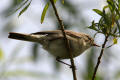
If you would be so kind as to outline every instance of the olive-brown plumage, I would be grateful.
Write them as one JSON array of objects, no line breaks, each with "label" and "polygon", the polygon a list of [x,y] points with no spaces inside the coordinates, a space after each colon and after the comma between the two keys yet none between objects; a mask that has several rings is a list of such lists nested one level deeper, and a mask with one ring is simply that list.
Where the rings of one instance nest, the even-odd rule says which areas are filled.
[{"label": "olive-brown plumage", "polygon": [[[14,39],[27,41],[36,42],[40,43],[43,47],[43,48],[53,55],[62,59],[69,59],[69,53],[67,53],[67,50],[64,43],[64,39],[62,38],[64,38],[61,31],[59,30],[55,30],[51,31],[43,31],[35,33],[29,34],[24,34],[20,33],[10,32],[8,37]],[[65,30],[66,36],[69,41],[70,48],[72,52],[73,56],[74,57],[78,56],[82,53],[87,49],[91,47],[92,46],[97,46],[94,42],[93,38],[88,35],[89,34],[74,32],[69,30]]]}]

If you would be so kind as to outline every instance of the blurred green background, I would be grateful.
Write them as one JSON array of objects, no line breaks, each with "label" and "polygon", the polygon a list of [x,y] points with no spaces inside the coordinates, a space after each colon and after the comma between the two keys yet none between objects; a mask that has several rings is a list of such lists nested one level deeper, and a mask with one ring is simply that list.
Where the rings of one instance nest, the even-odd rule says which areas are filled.
[{"label": "blurred green background", "polygon": [[[11,32],[32,33],[45,30],[54,30],[59,29],[59,25],[53,11],[52,7],[50,6],[45,17],[43,24],[40,23],[41,14],[44,7],[47,1],[48,0],[32,0],[31,4],[25,13],[23,13],[18,19],[18,14],[23,9],[21,9],[14,13],[15,9],[19,7],[24,1],[25,0],[1,0],[0,3],[0,80],[53,80],[72,80],[72,74],[71,69],[67,66],[63,64],[57,62],[54,57],[49,54],[49,53],[42,49],[42,46],[36,43],[14,40],[8,39],[8,33]],[[103,5],[106,5],[105,0],[64,0],[64,4],[62,4],[61,0],[58,0],[56,4],[59,14],[63,20],[66,29],[72,30],[78,32],[84,32],[89,34],[93,37],[95,33],[95,31],[88,29],[87,26],[91,25],[92,20],[98,21],[100,17],[99,15],[92,11],[92,9],[102,9]],[[96,80],[120,80],[120,53],[119,55],[120,49],[120,44],[118,39],[118,44],[115,45],[108,49],[106,49],[97,73]],[[91,80],[93,72],[93,70],[97,61],[97,58],[100,52],[100,48],[97,48],[93,47],[84,52],[85,53],[79,56],[80,57],[75,58],[75,62],[77,70],[77,76],[78,80]],[[99,34],[95,37],[95,41],[98,45],[102,45],[104,39],[104,35]],[[69,60],[62,60],[68,63],[70,63]]]}]

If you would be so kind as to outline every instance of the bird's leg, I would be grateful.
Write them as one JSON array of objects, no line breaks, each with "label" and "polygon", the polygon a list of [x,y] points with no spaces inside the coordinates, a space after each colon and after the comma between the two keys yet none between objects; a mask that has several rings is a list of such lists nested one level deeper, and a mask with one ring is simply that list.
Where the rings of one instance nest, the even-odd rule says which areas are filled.
[{"label": "bird's leg", "polygon": [[74,66],[73,66],[62,61],[61,61],[59,57],[58,57],[55,59],[59,62],[69,66],[71,68],[75,67],[74,68],[76,67]]}]

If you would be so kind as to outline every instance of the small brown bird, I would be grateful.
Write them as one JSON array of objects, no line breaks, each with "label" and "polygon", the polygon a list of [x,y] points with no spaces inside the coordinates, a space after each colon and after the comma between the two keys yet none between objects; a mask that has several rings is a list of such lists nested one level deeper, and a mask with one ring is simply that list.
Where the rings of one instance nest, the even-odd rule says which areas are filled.
[{"label": "small brown bird", "polygon": [[[69,59],[69,53],[67,53],[67,50],[65,46],[63,36],[61,30],[55,30],[51,31],[43,31],[35,33],[29,34],[24,34],[20,33],[10,32],[8,37],[14,39],[27,41],[36,42],[40,43],[43,47],[43,48],[56,57],[59,57],[61,59]],[[83,53],[84,51],[93,46],[99,46],[95,44],[93,38],[91,37],[87,34],[83,33],[79,33],[68,30],[65,30],[66,36],[69,41],[70,48],[72,52],[74,58],[75,57],[76,57]]]}]

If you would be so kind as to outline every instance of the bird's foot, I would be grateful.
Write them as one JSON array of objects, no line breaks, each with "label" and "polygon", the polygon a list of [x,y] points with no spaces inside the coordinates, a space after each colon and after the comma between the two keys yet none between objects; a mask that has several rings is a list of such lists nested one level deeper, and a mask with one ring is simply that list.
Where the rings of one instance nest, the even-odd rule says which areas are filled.
[{"label": "bird's foot", "polygon": [[76,67],[69,64],[62,61],[61,61],[59,57],[56,58],[57,61],[70,67],[70,68],[74,68],[76,71]]}]

